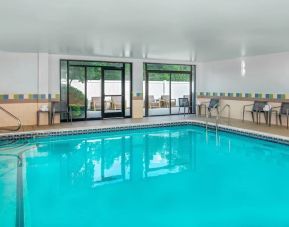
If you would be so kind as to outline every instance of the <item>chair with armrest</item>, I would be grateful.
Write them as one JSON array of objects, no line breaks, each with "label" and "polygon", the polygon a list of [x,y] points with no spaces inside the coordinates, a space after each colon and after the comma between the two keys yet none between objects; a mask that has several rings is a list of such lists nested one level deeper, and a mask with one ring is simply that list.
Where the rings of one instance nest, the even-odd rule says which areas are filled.
[{"label": "chair with armrest", "polygon": [[194,100],[191,100],[191,96],[189,95],[183,95],[183,98],[187,98],[189,102],[189,111],[192,112],[192,108],[195,106],[193,104]]},{"label": "chair with armrest", "polygon": [[114,95],[116,96],[111,96],[111,101],[112,109],[117,110],[123,109],[122,108],[122,96],[118,95]]},{"label": "chair with armrest", "polygon": [[190,95],[183,95],[183,98],[187,98],[189,101],[190,103]]},{"label": "chair with armrest", "polygon": [[180,109],[183,108],[184,110],[184,115],[186,111],[185,111],[187,107],[188,109],[188,114],[190,111],[190,106],[189,99],[187,98],[180,98],[178,99],[179,103],[179,109],[178,113],[180,113]]},{"label": "chair with armrest", "polygon": [[212,111],[215,110],[216,110],[217,114],[219,114],[220,99],[216,98],[212,98],[212,99],[209,100],[211,101],[201,103],[199,106],[199,109],[200,111],[203,106],[205,107],[205,113],[206,117],[207,115],[206,111],[208,111],[209,115],[210,118],[212,115]]},{"label": "chair with armrest", "polygon": [[156,100],[153,95],[149,95],[148,99],[148,103],[149,109],[156,108],[160,108],[161,106],[160,107],[160,102],[157,98]]},{"label": "chair with armrest", "polygon": [[59,102],[53,102],[52,105],[52,114],[51,121],[52,119],[52,124],[54,124],[54,119],[56,114],[64,114],[66,115],[67,123],[70,117],[70,121],[72,122],[72,114],[71,109],[67,104],[65,101],[61,101]]},{"label": "chair with armrest", "polygon": [[91,103],[90,101],[91,109],[91,110],[96,111],[97,109],[97,111],[101,110],[101,97],[91,97]]},{"label": "chair with armrest", "polygon": [[162,107],[168,108],[171,104],[171,107],[175,107],[176,105],[176,99],[170,99],[170,96],[168,95],[162,95],[160,100]]},{"label": "chair with armrest", "polygon": [[[287,120],[287,130],[289,127],[289,102],[283,102],[282,101],[281,106],[274,107],[273,106],[272,111],[276,110],[275,112],[276,114],[276,124],[278,124],[278,118],[279,116],[279,120],[281,127],[282,125],[282,116],[286,116]],[[278,109],[280,110],[278,112],[277,108]]]},{"label": "chair with armrest", "polygon": [[210,100],[208,107],[209,116],[211,117],[212,110],[214,110],[214,108],[219,115],[219,111],[220,101],[221,100],[214,98]]},{"label": "chair with armrest", "polygon": [[[260,113],[263,113],[267,124],[267,117],[266,119],[264,108],[268,103],[267,101],[254,101],[254,103],[253,104],[245,105],[243,107],[243,121],[244,123],[245,114],[246,112],[251,113],[253,123],[254,121],[255,123],[255,119],[254,115],[256,114],[256,119],[258,124],[260,120]],[[249,110],[248,111],[248,107],[253,107]]]}]

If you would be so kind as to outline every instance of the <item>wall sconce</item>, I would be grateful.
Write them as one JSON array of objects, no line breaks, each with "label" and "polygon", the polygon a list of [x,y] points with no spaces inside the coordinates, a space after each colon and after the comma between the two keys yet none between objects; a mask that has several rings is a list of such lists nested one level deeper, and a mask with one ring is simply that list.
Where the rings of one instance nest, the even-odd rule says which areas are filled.
[{"label": "wall sconce", "polygon": [[246,63],[243,59],[241,62],[241,75],[244,77],[246,74]]}]

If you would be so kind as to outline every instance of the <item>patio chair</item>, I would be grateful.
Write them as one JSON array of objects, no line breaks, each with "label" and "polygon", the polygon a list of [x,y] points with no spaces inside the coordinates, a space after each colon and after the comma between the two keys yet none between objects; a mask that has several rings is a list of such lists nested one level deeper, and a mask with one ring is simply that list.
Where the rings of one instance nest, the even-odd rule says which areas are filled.
[{"label": "patio chair", "polygon": [[186,99],[190,100],[190,95],[183,95],[183,98],[188,98]]},{"label": "patio chair", "polygon": [[167,108],[171,106],[171,107],[175,107],[176,105],[176,99],[170,99],[170,96],[168,95],[162,95],[160,100],[161,104],[161,106]]},{"label": "patio chair", "polygon": [[[201,110],[204,105],[205,109],[205,115],[207,116],[206,110],[207,112],[208,110],[209,116],[210,118],[212,115],[212,111],[215,110],[216,110],[217,114],[219,114],[220,99],[214,98],[212,100],[211,98],[209,102],[204,102],[200,104],[199,105],[199,116],[201,111]],[[208,103],[208,107],[207,105]]]},{"label": "patio chair", "polygon": [[212,110],[214,110],[214,108],[219,115],[219,110],[220,100],[218,99],[211,99],[210,101],[207,110],[208,108],[209,117],[211,117]]},{"label": "patio chair", "polygon": [[188,114],[190,111],[189,112],[190,108],[189,99],[187,98],[180,98],[178,99],[179,101],[179,109],[178,113],[180,113],[180,109],[183,108],[184,108],[184,115],[185,113],[186,108],[188,108]]},{"label": "patio chair", "polygon": [[67,104],[65,101],[61,101],[59,102],[53,102],[52,107],[52,113],[51,120],[53,125],[54,123],[54,119],[56,114],[64,114],[66,115],[67,123],[69,119],[70,118],[71,123],[72,121],[72,114],[71,109]]},{"label": "patio chair", "polygon": [[289,127],[289,121],[288,123],[289,115],[289,102],[283,102],[282,101],[281,106],[274,107],[270,110],[274,111],[274,109],[279,109],[279,111],[275,111],[276,115],[276,124],[278,124],[278,118],[279,116],[279,120],[281,127],[282,125],[282,117],[283,115],[286,116],[287,120],[287,130]]},{"label": "patio chair", "polygon": [[[251,113],[252,118],[253,122],[255,122],[255,118],[254,116],[256,113],[257,123],[261,122],[260,121],[260,113],[263,113],[266,122],[267,124],[266,112],[265,114],[264,107],[269,103],[266,101],[254,101],[254,103],[253,104],[245,105],[243,107],[243,123],[244,121],[245,113],[247,112]],[[251,110],[245,109],[248,107],[252,107],[252,109]]]},{"label": "patio chair", "polygon": [[189,105],[192,106],[190,100],[190,95],[183,95],[183,98],[187,98],[189,102]]},{"label": "patio chair", "polygon": [[150,109],[155,108],[160,108],[161,106],[160,107],[160,102],[157,98],[156,100],[153,95],[149,95],[148,100],[148,105]]},{"label": "patio chair", "polygon": [[122,108],[122,96],[118,95],[116,96],[111,96],[111,105],[112,109],[117,110],[123,109]]},{"label": "patio chair", "polygon": [[91,98],[90,107],[91,105],[91,110],[101,110],[101,97],[93,97]]},{"label": "patio chair", "polygon": [[[183,98],[187,98],[189,102],[189,107],[192,107],[193,107],[193,102],[192,104],[190,95],[183,95]],[[190,112],[192,110],[189,108]]]}]

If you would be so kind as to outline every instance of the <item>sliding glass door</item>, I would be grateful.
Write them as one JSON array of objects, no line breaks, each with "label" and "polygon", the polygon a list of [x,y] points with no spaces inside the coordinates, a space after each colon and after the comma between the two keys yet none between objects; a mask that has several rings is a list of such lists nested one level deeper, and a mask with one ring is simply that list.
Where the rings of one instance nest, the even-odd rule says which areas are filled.
[{"label": "sliding glass door", "polygon": [[[60,64],[61,70],[61,101],[66,103],[71,110],[73,120],[79,120],[100,119],[112,117],[131,117],[131,81],[132,77],[131,68],[131,63],[120,63],[100,62],[65,60],[61,60]],[[61,119],[66,120],[65,114]]]},{"label": "sliding glass door", "polygon": [[148,114],[149,116],[156,115],[166,115],[170,114],[170,105],[171,107],[170,100],[170,74],[166,73],[156,73],[152,72],[151,74],[149,71],[148,76],[148,80],[147,84],[148,88],[148,98],[147,96],[148,104]]},{"label": "sliding glass door", "polygon": [[71,108],[72,114],[72,118],[74,119],[78,119],[78,120],[87,118],[86,117],[86,109],[85,111],[86,102],[85,89],[86,91],[85,74],[85,67],[75,66],[70,66],[69,69],[69,78],[68,82],[69,82],[68,86],[69,94],[68,92],[69,102],[69,107]]},{"label": "sliding glass door", "polygon": [[[155,116],[175,114],[193,113],[195,108],[195,94],[195,82],[194,67],[187,65],[176,65],[160,64],[156,64],[147,63],[145,66],[145,115],[148,116]],[[187,104],[184,108],[181,102],[185,100]]]},{"label": "sliding glass door", "polygon": [[87,78],[86,82],[87,86],[87,109],[86,107],[87,115],[87,119],[91,119],[100,118],[102,117],[102,112],[101,114],[102,106],[101,98],[102,92],[102,84],[101,69],[100,67],[96,67],[88,66],[90,67],[86,67],[86,72]]},{"label": "sliding glass door", "polygon": [[115,69],[109,69],[103,68],[102,74],[103,78],[103,87],[102,104],[104,108],[103,109],[103,116],[104,118],[111,117],[124,117],[125,100],[124,95],[124,75],[123,70]]},{"label": "sliding glass door", "polygon": [[191,96],[191,84],[190,79],[191,81],[191,75],[189,74],[172,73],[171,76],[170,82],[171,100],[171,114],[182,114],[185,112],[191,112],[191,108],[189,109],[180,107],[180,98],[183,98],[188,99],[190,105],[192,97]]}]

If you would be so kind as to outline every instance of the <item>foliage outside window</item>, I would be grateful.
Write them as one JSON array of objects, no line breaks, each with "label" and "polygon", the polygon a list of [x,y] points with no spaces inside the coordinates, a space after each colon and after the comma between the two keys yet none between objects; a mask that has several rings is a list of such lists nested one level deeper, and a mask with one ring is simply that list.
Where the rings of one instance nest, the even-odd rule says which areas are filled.
[{"label": "foliage outside window", "polygon": [[[177,65],[163,64],[159,64],[147,63],[145,69],[147,71],[151,71],[149,75],[153,75],[150,80],[153,81],[169,81],[171,72],[179,72],[181,73],[177,73],[170,79],[173,81],[185,81],[189,82],[189,77],[188,79],[187,74],[182,74],[182,72],[189,73],[191,73],[192,69],[192,66],[188,65]],[[156,71],[160,71],[161,72],[156,72]]]}]

